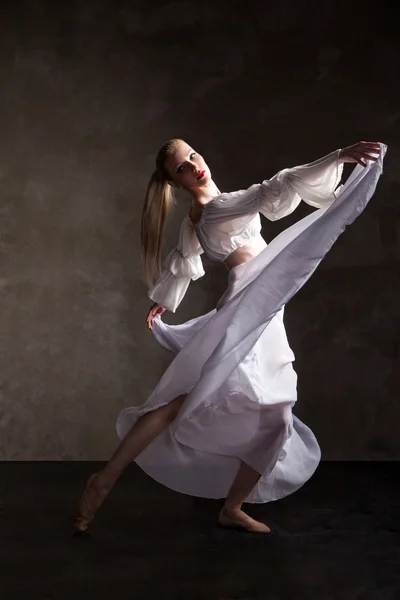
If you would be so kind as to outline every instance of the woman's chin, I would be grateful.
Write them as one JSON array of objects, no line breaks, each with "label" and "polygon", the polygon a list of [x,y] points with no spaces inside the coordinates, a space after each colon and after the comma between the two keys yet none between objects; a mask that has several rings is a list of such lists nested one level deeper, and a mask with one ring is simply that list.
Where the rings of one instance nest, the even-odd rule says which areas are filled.
[{"label": "woman's chin", "polygon": [[212,178],[208,175],[205,175],[204,177],[196,182],[196,186],[197,188],[201,188],[204,187],[210,183],[211,179]]}]

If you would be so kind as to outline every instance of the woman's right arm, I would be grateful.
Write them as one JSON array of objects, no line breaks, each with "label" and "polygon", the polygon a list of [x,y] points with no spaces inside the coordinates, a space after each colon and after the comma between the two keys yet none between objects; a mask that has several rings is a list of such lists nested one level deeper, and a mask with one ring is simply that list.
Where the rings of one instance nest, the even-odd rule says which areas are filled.
[{"label": "woman's right arm", "polygon": [[201,258],[203,251],[198,241],[196,234],[188,216],[183,221],[180,232],[179,241],[177,247],[170,252],[164,261],[161,273],[159,277],[151,289],[149,290],[148,295],[155,303],[150,309],[146,318],[149,329],[152,327],[152,321],[154,317],[162,315],[166,309],[175,312],[186,292],[191,280],[196,280],[205,274],[204,271]]}]

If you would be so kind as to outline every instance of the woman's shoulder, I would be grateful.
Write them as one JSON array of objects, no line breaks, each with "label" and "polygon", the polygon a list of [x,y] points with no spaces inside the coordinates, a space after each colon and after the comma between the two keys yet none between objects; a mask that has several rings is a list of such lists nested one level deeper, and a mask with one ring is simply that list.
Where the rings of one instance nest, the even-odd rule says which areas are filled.
[{"label": "woman's shoulder", "polygon": [[254,184],[247,188],[229,192],[224,192],[213,200],[213,204],[210,208],[210,210],[220,214],[225,214],[229,216],[237,214],[238,216],[254,205],[257,198],[257,193],[261,184]]},{"label": "woman's shoulder", "polygon": [[203,207],[199,205],[197,206],[191,206],[191,207],[187,216],[189,221],[192,226],[196,225],[200,220],[203,208]]},{"label": "woman's shoulder", "polygon": [[230,192],[224,192],[219,195],[214,197],[210,201],[203,205],[192,206],[188,213],[187,218],[192,227],[199,227],[210,218],[214,221],[215,219],[219,220],[240,216],[249,211],[253,212],[256,204],[257,192],[260,186],[259,184],[254,184],[248,188]]}]

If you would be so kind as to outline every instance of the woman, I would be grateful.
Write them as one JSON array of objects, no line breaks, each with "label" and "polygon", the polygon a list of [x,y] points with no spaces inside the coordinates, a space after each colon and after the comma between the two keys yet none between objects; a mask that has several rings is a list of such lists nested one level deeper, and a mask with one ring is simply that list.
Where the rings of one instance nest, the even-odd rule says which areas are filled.
[{"label": "woman", "polygon": [[[266,502],[286,496],[302,486],[314,472],[320,460],[319,446],[312,432],[291,413],[296,399],[296,375],[292,366],[294,356],[288,344],[283,323],[284,305],[305,282],[342,231],[364,208],[375,190],[386,148],[383,144],[362,142],[334,152],[312,163],[280,171],[271,179],[237,192],[221,194],[204,159],[182,140],[176,139],[165,144],[157,155],[155,172],[151,178],[142,215],[142,244],[145,270],[152,287],[148,295],[155,301],[145,320],[159,342],[177,355],[145,404],[122,411],[117,421],[117,430],[122,442],[103,470],[91,476],[78,508],[74,526],[80,531],[86,530],[94,515],[124,469],[134,460],[157,481],[183,493],[210,498],[226,498],[218,518],[219,525],[259,533],[269,533],[270,527],[251,518],[241,509],[244,502]],[[181,301],[190,282],[204,275],[200,255],[204,252],[212,258],[224,262],[229,272],[229,284],[216,309],[183,325],[167,326],[160,318],[166,308],[174,312]],[[182,188],[192,195],[190,214],[183,221],[178,245],[159,268],[162,235],[165,219],[171,205],[172,188]],[[261,235],[260,213],[272,220],[289,215],[302,200],[319,209],[286,230],[267,246]],[[338,189],[344,162],[359,163],[344,186]]]}]

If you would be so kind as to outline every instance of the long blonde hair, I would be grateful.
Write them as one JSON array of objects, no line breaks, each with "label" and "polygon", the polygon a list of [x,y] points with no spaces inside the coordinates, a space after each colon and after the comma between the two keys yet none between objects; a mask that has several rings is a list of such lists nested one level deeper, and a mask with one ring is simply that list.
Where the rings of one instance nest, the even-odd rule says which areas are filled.
[{"label": "long blonde hair", "polygon": [[164,228],[166,218],[172,207],[173,203],[173,195],[171,187],[167,182],[172,179],[165,167],[165,160],[174,152],[177,144],[183,140],[177,139],[172,139],[165,143],[158,152],[156,158],[156,168],[150,179],[147,190],[141,218],[141,244],[142,258],[146,280],[149,286],[153,285],[155,278],[159,276],[161,269],[161,259],[162,239]]}]

